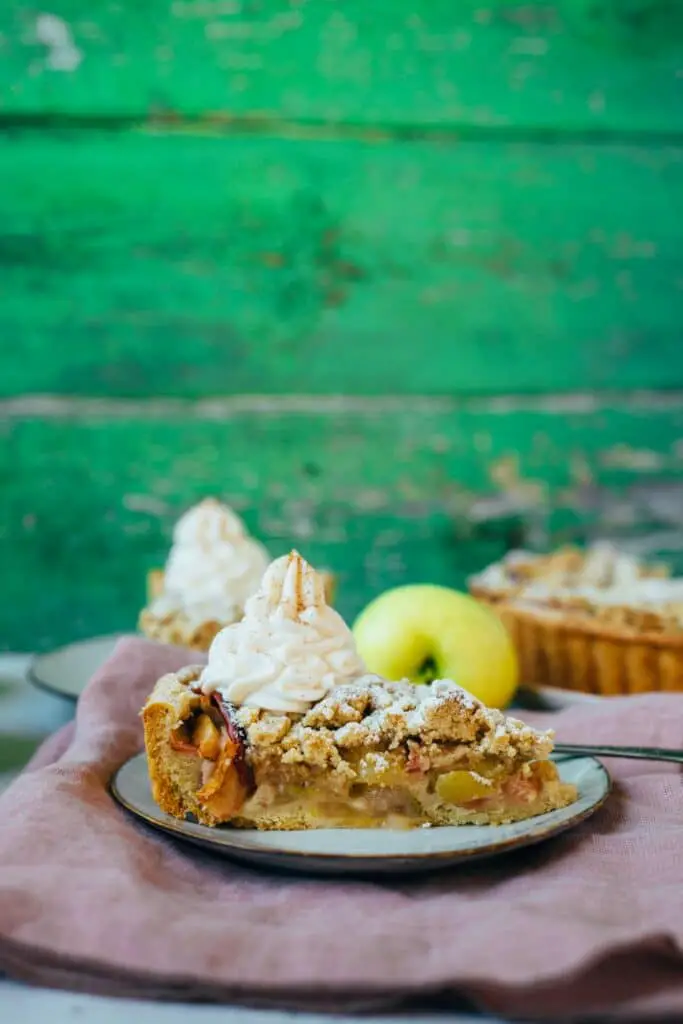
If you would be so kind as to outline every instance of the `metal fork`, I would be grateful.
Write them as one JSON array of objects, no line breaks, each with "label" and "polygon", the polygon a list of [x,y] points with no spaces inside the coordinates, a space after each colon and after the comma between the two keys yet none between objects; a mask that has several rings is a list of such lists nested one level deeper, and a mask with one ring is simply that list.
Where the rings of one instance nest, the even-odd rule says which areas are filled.
[{"label": "metal fork", "polygon": [[568,760],[572,758],[585,756],[600,757],[611,757],[648,760],[683,764],[683,750],[678,750],[654,747],[642,747],[595,745],[581,745],[557,743],[554,747],[553,754],[560,756],[553,759],[560,761]]}]

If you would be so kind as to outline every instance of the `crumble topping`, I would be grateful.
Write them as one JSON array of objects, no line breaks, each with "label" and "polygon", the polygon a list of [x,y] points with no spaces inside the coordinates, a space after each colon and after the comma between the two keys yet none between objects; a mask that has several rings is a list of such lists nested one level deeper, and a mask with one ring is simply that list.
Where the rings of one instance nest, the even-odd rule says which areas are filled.
[{"label": "crumble topping", "polygon": [[606,543],[597,543],[585,551],[572,547],[564,547],[549,555],[537,555],[522,551],[511,552],[500,562],[490,566],[471,580],[474,594],[479,589],[495,599],[507,599],[560,612],[568,612],[596,619],[601,622],[642,632],[683,632],[683,579],[669,577],[669,569],[663,564],[645,562]]},{"label": "crumble topping", "polygon": [[[305,714],[277,713],[249,706],[234,707],[234,719],[246,734],[248,745],[246,755],[262,786],[269,778],[297,783],[305,780],[311,771],[326,774],[326,781],[339,786],[397,767],[402,770],[425,772],[458,762],[468,769],[507,772],[531,760],[547,758],[553,748],[553,730],[538,731],[515,718],[487,707],[451,680],[437,680],[428,685],[414,685],[407,681],[392,683],[375,676],[366,676],[350,684],[339,685]],[[202,668],[192,665],[176,675],[177,685],[187,688],[181,716],[189,715],[202,698],[198,683]]]},{"label": "crumble topping", "polygon": [[565,546],[550,554],[542,555],[520,550],[509,552],[503,560],[490,566],[475,578],[481,585],[500,586],[525,589],[537,582],[556,590],[572,590],[583,587],[591,587],[602,590],[633,585],[643,579],[666,579],[669,575],[667,566],[657,563],[646,563],[606,542],[597,542],[584,551],[574,546]]},{"label": "crumble topping", "polygon": [[484,706],[465,690],[448,680],[438,680],[429,685],[413,685],[408,682],[390,683],[372,675],[353,683],[339,686],[301,717],[273,715],[249,708],[238,708],[237,715],[247,732],[255,760],[264,755],[270,760],[277,755],[284,765],[304,765],[315,768],[335,769],[346,773],[345,764],[370,751],[375,755],[400,750],[409,758],[415,751],[432,762],[447,749],[450,757],[454,747],[461,748],[463,757],[478,760],[494,758],[506,762],[546,757],[552,749],[552,732],[539,732],[516,719]]}]

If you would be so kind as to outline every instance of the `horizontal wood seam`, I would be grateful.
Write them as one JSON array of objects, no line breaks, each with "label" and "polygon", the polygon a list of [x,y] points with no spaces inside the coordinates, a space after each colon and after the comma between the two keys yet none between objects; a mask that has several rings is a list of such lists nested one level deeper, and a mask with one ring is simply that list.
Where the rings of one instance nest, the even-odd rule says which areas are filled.
[{"label": "horizontal wood seam", "polygon": [[241,416],[319,415],[330,416],[350,413],[369,416],[405,412],[431,414],[465,411],[498,415],[521,412],[538,412],[557,415],[576,414],[590,415],[613,404],[625,405],[635,411],[658,411],[683,407],[683,389],[549,393],[538,395],[522,394],[465,396],[461,397],[388,395],[373,397],[346,395],[261,395],[255,394],[192,400],[163,398],[131,399],[68,397],[44,394],[28,395],[0,400],[0,420],[52,419],[57,420],[87,420],[95,416],[98,420],[135,419],[162,420],[169,418],[222,421]]},{"label": "horizontal wood seam", "polygon": [[123,132],[127,131],[160,132],[171,135],[250,136],[350,141],[373,143],[392,142],[463,142],[522,143],[556,145],[581,145],[612,146],[645,144],[649,147],[679,146],[683,144],[683,131],[590,127],[572,129],[537,126],[450,124],[366,124],[347,121],[318,121],[311,119],[275,119],[266,117],[238,115],[222,112],[193,116],[156,114],[149,116],[22,112],[16,113],[0,112],[0,131],[10,132],[14,130]]}]

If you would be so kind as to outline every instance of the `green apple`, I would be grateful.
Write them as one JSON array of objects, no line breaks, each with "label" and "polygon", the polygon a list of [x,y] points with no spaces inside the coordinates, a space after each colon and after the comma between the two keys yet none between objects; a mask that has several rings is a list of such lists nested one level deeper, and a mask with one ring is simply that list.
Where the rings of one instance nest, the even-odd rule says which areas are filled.
[{"label": "green apple", "polygon": [[490,707],[504,708],[514,695],[518,681],[518,664],[515,649],[503,625],[493,612],[465,593],[447,587],[432,585],[406,585],[385,592],[368,605],[352,626],[357,647],[369,670],[391,680],[408,678],[415,682],[428,682],[436,678],[452,679]]}]

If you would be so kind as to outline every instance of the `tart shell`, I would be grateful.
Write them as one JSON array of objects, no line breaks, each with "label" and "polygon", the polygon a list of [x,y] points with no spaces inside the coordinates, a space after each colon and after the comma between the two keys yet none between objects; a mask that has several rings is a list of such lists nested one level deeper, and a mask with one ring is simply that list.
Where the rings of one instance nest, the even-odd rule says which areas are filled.
[{"label": "tart shell", "polygon": [[144,636],[162,643],[181,646],[197,651],[204,652],[208,651],[215,636],[227,624],[214,621],[208,621],[198,624],[191,622],[183,612],[179,611],[160,616],[153,613],[150,609],[146,608],[141,612],[138,622],[138,627]]},{"label": "tart shell", "polygon": [[203,652],[207,652],[215,636],[227,624],[212,620],[199,623],[193,621],[180,609],[160,615],[152,610],[153,601],[164,593],[164,572],[160,568],[148,571],[146,582],[148,606],[141,611],[138,621],[138,629],[148,638],[164,643],[176,645]]},{"label": "tart shell", "polygon": [[683,691],[683,632],[667,632],[665,622],[650,614],[640,616],[629,609],[612,609],[609,615],[592,614],[586,606],[541,605],[482,586],[472,579],[468,589],[476,599],[492,608],[503,622],[515,645],[520,663],[520,677],[526,685],[538,686],[543,685],[606,696],[627,695],[655,691]]}]

